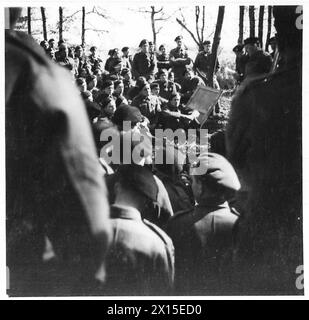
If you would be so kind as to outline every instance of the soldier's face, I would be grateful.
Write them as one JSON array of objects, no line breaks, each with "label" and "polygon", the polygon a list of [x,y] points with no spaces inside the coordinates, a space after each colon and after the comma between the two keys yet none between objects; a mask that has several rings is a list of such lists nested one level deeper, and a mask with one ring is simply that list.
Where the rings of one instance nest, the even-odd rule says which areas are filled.
[{"label": "soldier's face", "polygon": [[160,90],[160,88],[158,87],[154,87],[151,91],[153,95],[158,96],[159,96]]},{"label": "soldier's face", "polygon": [[117,94],[122,94],[124,90],[124,86],[123,83],[119,83],[117,87],[115,88],[114,92]]},{"label": "soldier's face", "polygon": [[148,84],[146,84],[142,90],[141,93],[142,96],[146,97],[150,96],[151,92],[150,85]]},{"label": "soldier's face", "polygon": [[161,47],[161,50],[160,50],[162,54],[165,54],[166,52],[166,48],[165,47]]},{"label": "soldier's face", "polygon": [[177,46],[178,48],[182,47],[182,40],[177,40]]},{"label": "soldier's face", "polygon": [[204,51],[205,53],[209,53],[211,48],[211,45],[210,44],[206,44],[202,47],[204,47]]},{"label": "soldier's face", "polygon": [[146,44],[143,44],[141,48],[141,51],[145,53],[147,53],[149,50],[149,46],[146,42]]},{"label": "soldier's face", "polygon": [[164,82],[166,82],[168,78],[167,73],[162,73],[160,76],[160,80]]},{"label": "soldier's face", "polygon": [[247,44],[246,46],[245,44],[245,49],[249,56],[252,56],[257,50],[257,45],[255,44]]},{"label": "soldier's face", "polygon": [[171,99],[171,105],[177,107],[179,107],[180,103],[180,97],[181,96],[177,95]]},{"label": "soldier's face", "polygon": [[114,91],[114,88],[112,84],[111,86],[107,87],[103,90],[104,92],[105,93],[109,95],[112,95]]},{"label": "soldier's face", "polygon": [[107,113],[105,114],[112,115],[115,113],[116,107],[115,101],[111,101],[104,109],[104,111]]}]

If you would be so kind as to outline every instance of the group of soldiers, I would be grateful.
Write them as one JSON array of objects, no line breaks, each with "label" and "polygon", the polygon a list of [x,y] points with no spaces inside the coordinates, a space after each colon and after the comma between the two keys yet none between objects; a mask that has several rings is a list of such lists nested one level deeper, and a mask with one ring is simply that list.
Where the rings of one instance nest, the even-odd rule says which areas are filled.
[{"label": "group of soldiers", "polygon": [[[208,152],[201,148],[197,163],[181,162],[166,144],[162,144],[163,162],[155,163],[145,149],[140,163],[126,164],[137,142],[132,138],[134,133],[151,135],[156,128],[188,128],[199,124],[195,113],[184,108],[186,101],[195,89],[185,85],[197,77],[194,71],[206,78],[198,81],[207,85],[211,43],[206,41],[191,68],[181,36],[176,38],[177,46],[167,58],[164,45],[159,47],[160,53],[153,59],[151,46],[147,40],[140,41],[140,51],[131,60],[129,55],[119,58],[119,50],[112,49],[104,67],[95,47],[91,48],[89,57],[85,57],[81,46],[76,47],[74,56],[64,42],[52,55],[50,47],[44,52],[33,39],[22,33],[12,30],[19,13],[18,8],[9,8],[11,29],[6,31],[5,63],[6,69],[6,153],[7,261],[10,280],[9,294],[14,296],[71,295],[159,295],[296,294],[304,292],[295,287],[295,270],[302,262],[301,77],[302,31],[295,27],[296,12],[293,6],[274,6],[277,48],[281,58],[279,69],[271,73],[272,58],[260,49],[256,39],[249,38],[238,49],[241,68],[237,73],[243,78],[233,98],[227,131],[211,135]],[[118,134],[120,145],[128,147],[129,153],[120,152],[120,162],[108,165],[99,154],[102,147],[101,134],[111,129]],[[52,63],[53,55],[61,66]],[[127,120],[132,125],[125,128]]]}]

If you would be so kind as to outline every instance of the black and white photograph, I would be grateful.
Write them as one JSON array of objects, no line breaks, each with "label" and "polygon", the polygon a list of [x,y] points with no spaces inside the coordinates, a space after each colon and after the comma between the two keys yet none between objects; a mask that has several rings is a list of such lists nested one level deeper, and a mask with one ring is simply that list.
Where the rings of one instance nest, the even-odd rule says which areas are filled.
[{"label": "black and white photograph", "polygon": [[67,298],[84,297],[107,298],[152,298],[263,297],[304,297],[304,240],[307,179],[303,174],[308,152],[304,148],[307,113],[304,107],[303,70],[303,3],[216,2],[212,1],[131,1],[75,1],[42,1],[7,2],[2,8],[4,20],[2,55],[4,106],[1,110],[2,160],[1,224],[3,228],[1,269],[5,272],[3,297],[9,298]]}]

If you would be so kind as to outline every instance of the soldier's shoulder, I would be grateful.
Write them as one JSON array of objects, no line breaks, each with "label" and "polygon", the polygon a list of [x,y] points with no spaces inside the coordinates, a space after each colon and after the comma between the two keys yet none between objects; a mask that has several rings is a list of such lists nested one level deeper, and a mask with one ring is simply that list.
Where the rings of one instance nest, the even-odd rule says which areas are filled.
[{"label": "soldier's shoulder", "polygon": [[170,237],[159,227],[154,224],[146,219],[143,219],[144,224],[151,230],[163,241],[165,245],[171,246],[172,245],[172,241]]},{"label": "soldier's shoulder", "polygon": [[6,54],[9,58],[13,56],[17,58],[16,63],[27,60],[31,59],[36,61],[41,64],[43,64],[47,66],[51,63],[50,59],[36,41],[30,36],[23,32],[16,31],[12,30],[5,30],[5,38]]}]

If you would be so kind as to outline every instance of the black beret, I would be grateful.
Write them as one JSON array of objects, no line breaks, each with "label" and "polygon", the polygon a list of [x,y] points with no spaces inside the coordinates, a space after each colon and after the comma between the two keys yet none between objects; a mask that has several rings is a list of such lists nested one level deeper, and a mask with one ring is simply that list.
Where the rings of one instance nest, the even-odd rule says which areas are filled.
[{"label": "black beret", "polygon": [[176,41],[176,42],[183,39],[183,36],[177,36],[174,41]]},{"label": "black beret", "polygon": [[140,43],[139,45],[140,49],[143,45],[148,44],[149,44],[149,43],[147,39],[143,39]]},{"label": "black beret", "polygon": [[239,44],[237,45],[233,48],[233,52],[237,53],[235,52],[241,52],[243,50],[244,46],[243,44]]},{"label": "black beret", "polygon": [[206,153],[199,156],[200,167],[199,170],[205,167],[206,173],[201,176],[203,182],[209,187],[214,190],[220,190],[224,193],[228,191],[238,191],[241,186],[237,175],[232,165],[222,156],[216,153]]},{"label": "black beret", "polygon": [[209,40],[205,40],[205,42],[204,40],[202,44],[205,45],[210,45],[211,43]]},{"label": "black beret", "polygon": [[130,186],[136,191],[142,194],[149,199],[154,202],[156,202],[158,193],[158,187],[153,175],[152,171],[147,167],[134,164],[127,165],[121,165],[116,172],[116,176],[120,178],[125,184]]},{"label": "black beret", "polygon": [[90,51],[94,51],[98,49],[97,48],[96,46],[92,46],[90,49]]},{"label": "black beret", "polygon": [[155,88],[159,88],[160,87],[158,83],[154,82],[153,81],[150,85],[151,90],[152,89]]},{"label": "black beret", "polygon": [[106,88],[114,85],[113,81],[109,80],[104,81],[101,85],[101,88],[104,89]]},{"label": "black beret", "polygon": [[122,48],[121,51],[124,52],[129,50],[129,47],[126,46]]},{"label": "black beret", "polygon": [[126,105],[122,105],[118,107],[115,112],[112,121],[117,125],[122,127],[123,121],[130,121],[133,123],[137,123],[142,121],[142,115],[140,111],[137,107]]},{"label": "black beret", "polygon": [[250,38],[246,38],[244,41],[244,45],[249,45],[247,44],[251,45],[255,44],[259,44],[259,39],[256,37],[248,37]]},{"label": "black beret", "polygon": [[130,69],[126,68],[123,68],[121,72],[122,77],[123,76],[131,72]]}]

